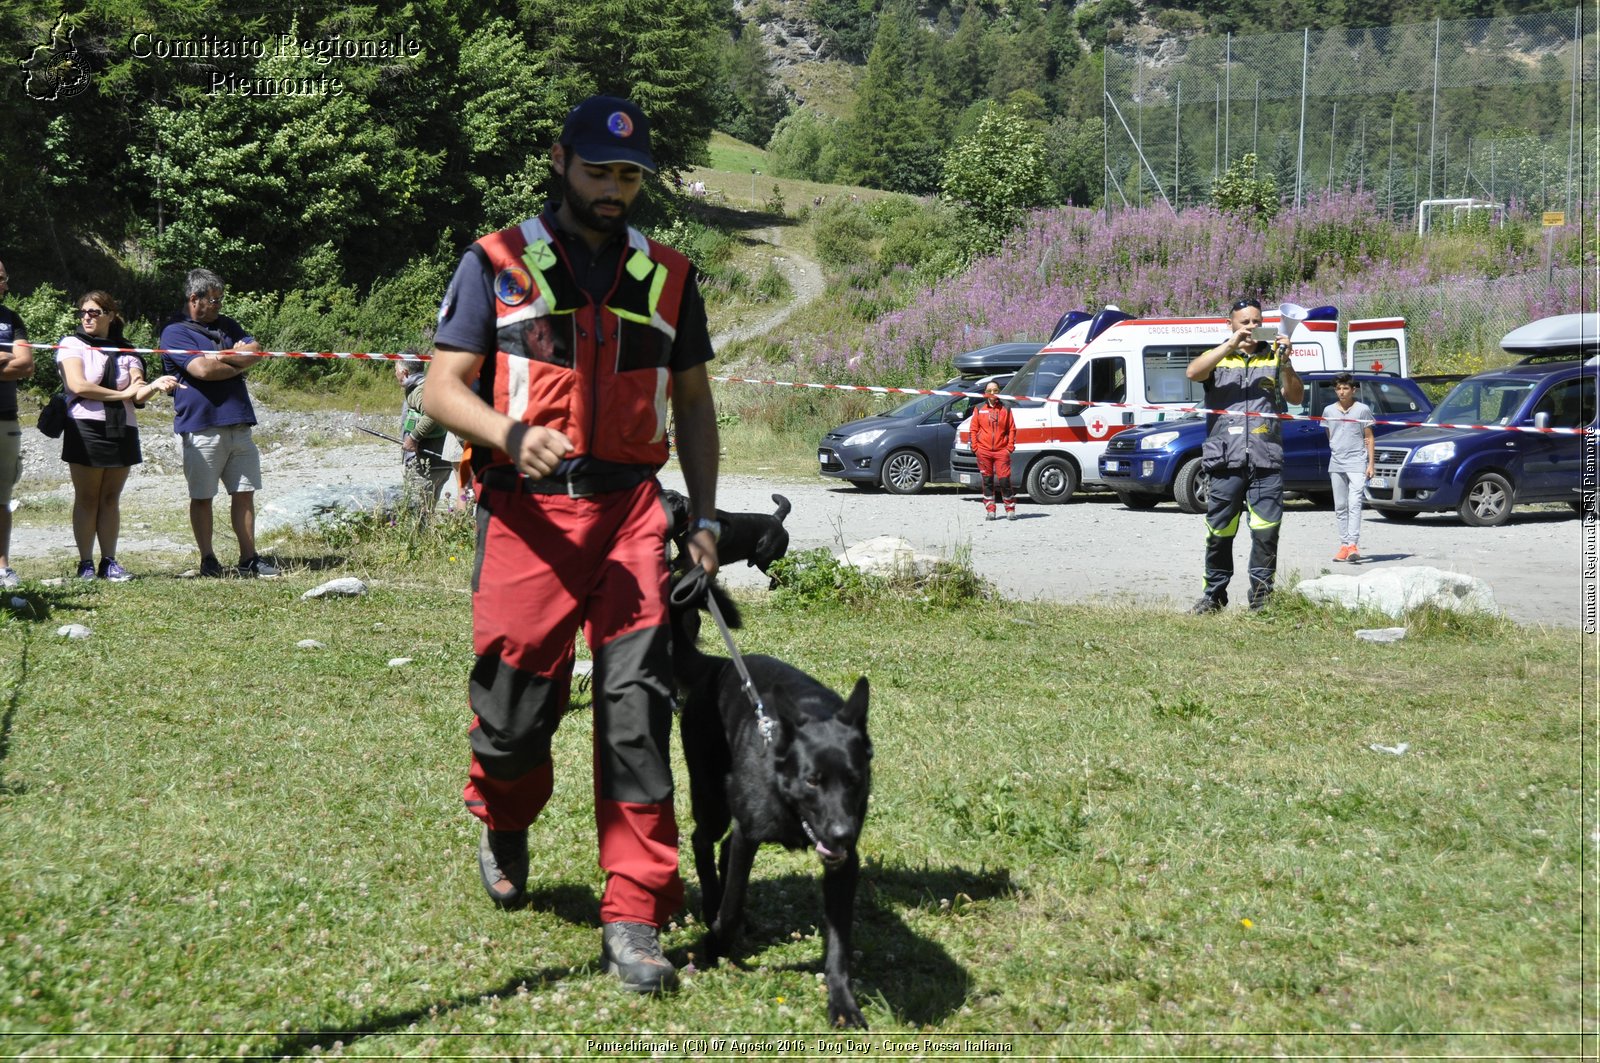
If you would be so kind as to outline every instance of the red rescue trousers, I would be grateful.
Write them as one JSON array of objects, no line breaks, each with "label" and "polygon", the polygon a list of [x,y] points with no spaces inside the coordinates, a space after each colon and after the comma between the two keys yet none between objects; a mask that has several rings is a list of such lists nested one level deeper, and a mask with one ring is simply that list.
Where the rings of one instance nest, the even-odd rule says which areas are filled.
[{"label": "red rescue trousers", "polygon": [[1006,511],[1015,510],[1015,491],[1011,478],[1011,452],[976,450],[975,454],[982,485],[982,492],[987,512],[995,512],[996,497],[1003,497]]},{"label": "red rescue trousers", "polygon": [[485,488],[479,498],[477,555],[473,579],[474,666],[468,694],[475,717],[469,731],[472,758],[463,798],[469,810],[494,830],[523,830],[537,818],[552,793],[551,739],[569,702],[575,636],[580,627],[593,654],[593,773],[600,867],[607,873],[600,920],[640,922],[660,927],[683,905],[669,750],[673,701],[665,551],[667,519],[654,478],[626,490],[585,497]]}]

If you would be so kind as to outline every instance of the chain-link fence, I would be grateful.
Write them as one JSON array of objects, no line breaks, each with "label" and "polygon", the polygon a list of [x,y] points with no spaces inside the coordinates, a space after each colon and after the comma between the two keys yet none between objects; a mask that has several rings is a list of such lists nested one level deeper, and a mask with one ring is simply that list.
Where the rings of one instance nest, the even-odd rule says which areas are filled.
[{"label": "chain-link fence", "polygon": [[1282,200],[1299,204],[1316,191],[1347,187],[1372,193],[1379,206],[1394,218],[1413,218],[1428,200],[1475,200],[1476,204],[1437,204],[1443,214],[1484,204],[1575,214],[1584,196],[1584,152],[1592,176],[1596,149],[1593,98],[1597,82],[1596,10],[1592,4],[1568,12],[1429,23],[1370,29],[1169,38],[1108,48],[1105,58],[1105,189],[1108,208],[1167,203],[1175,208],[1206,200],[1216,179],[1247,152],[1257,155],[1258,173],[1273,175]]}]

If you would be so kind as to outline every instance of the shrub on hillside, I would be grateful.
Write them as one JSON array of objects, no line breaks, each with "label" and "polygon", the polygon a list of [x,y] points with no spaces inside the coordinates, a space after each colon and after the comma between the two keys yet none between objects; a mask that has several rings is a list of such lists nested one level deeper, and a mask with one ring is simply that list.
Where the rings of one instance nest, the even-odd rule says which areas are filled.
[{"label": "shrub on hillside", "polygon": [[828,206],[813,214],[814,238],[818,258],[825,265],[834,269],[841,269],[867,261],[871,254],[871,242],[876,232],[865,209],[859,202],[844,202]]}]

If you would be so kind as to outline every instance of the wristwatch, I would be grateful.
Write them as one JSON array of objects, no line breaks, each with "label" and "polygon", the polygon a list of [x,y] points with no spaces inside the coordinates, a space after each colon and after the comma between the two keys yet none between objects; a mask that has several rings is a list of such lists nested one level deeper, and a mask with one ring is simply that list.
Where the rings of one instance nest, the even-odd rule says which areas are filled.
[{"label": "wristwatch", "polygon": [[700,530],[711,530],[714,540],[719,540],[722,528],[721,523],[715,519],[707,518],[699,518],[692,524],[692,531],[696,532]]}]

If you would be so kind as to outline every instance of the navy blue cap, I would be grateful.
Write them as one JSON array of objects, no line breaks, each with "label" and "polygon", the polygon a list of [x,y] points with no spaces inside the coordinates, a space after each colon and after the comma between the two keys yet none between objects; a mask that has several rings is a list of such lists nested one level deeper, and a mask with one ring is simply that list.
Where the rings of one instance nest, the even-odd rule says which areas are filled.
[{"label": "navy blue cap", "polygon": [[653,173],[656,169],[651,150],[649,121],[640,109],[630,101],[617,97],[596,95],[587,98],[570,110],[559,142],[570,147],[586,162],[598,164],[625,163],[637,165]]}]

